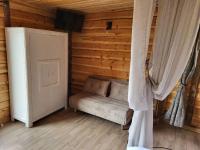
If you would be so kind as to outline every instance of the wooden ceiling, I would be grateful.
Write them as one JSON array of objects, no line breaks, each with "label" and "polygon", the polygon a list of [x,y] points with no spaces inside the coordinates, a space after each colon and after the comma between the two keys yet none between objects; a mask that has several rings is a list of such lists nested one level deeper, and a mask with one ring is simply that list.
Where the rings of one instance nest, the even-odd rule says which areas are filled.
[{"label": "wooden ceiling", "polygon": [[49,7],[54,8],[62,8],[76,10],[81,11],[87,13],[102,12],[115,10],[119,9],[123,9],[132,8],[133,6],[133,0],[26,0],[26,2],[37,4],[42,4]]}]

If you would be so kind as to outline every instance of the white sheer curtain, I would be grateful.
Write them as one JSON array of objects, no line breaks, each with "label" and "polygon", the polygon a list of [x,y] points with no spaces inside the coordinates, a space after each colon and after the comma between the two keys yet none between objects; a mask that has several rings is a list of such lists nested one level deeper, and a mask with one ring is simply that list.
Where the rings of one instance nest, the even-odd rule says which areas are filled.
[{"label": "white sheer curtain", "polygon": [[132,35],[131,62],[129,84],[129,94],[128,96],[130,108],[134,109],[134,114],[131,126],[129,130],[128,149],[132,147],[138,148],[142,147],[151,149],[153,145],[153,98],[160,100],[164,100],[172,90],[181,76],[188,62],[197,33],[200,20],[200,0],[158,0],[158,4],[159,8],[156,32],[153,50],[152,64],[149,73],[149,78],[146,80],[145,73],[145,64],[149,41],[149,37],[153,13],[154,12],[155,0],[134,0],[133,30]]}]

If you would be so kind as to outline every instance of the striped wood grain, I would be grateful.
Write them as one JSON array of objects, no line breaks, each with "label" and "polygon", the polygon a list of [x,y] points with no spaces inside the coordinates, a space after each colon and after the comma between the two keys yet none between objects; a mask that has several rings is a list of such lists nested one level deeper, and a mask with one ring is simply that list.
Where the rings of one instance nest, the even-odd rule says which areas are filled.
[{"label": "striped wood grain", "polygon": [[5,35],[4,30],[5,26],[4,19],[4,13],[2,3],[0,5],[0,124],[9,121],[10,116],[9,109],[9,97],[8,82],[8,78],[7,74],[8,72],[7,65],[6,52]]},{"label": "striped wood grain", "polygon": [[[49,10],[43,7],[31,4],[31,5],[19,0],[10,0],[10,4],[11,26],[15,27],[15,26],[19,27],[20,26],[33,28],[46,29],[54,29],[54,21],[55,15],[54,11]],[[5,37],[4,28],[5,30],[4,21],[4,15],[3,8],[4,7],[0,6],[0,123],[2,123],[6,122],[10,120],[9,98],[8,81],[8,73],[6,56]]]},{"label": "striped wood grain", "polygon": [[[132,21],[133,9],[129,9],[125,10],[121,10],[109,12],[99,13],[95,13],[87,14],[82,33],[73,33],[72,46],[72,88],[73,93],[79,92],[82,88],[86,79],[90,75],[97,75],[108,76],[123,79],[128,79],[129,75],[130,61],[131,35],[132,29]],[[150,40],[149,51],[149,56],[152,48],[156,19],[156,16],[155,15],[152,27],[152,32]],[[111,30],[106,30],[106,21],[112,21],[113,26]]]}]

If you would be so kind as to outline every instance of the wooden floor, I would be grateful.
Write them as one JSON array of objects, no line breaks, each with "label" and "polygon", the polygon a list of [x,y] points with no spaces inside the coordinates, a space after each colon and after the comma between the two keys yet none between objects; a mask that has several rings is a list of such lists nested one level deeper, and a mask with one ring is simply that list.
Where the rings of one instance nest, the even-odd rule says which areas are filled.
[{"label": "wooden floor", "polygon": [[[23,124],[19,122],[11,123],[8,124],[2,128],[0,128],[0,150],[125,150],[126,145],[127,141],[128,132],[120,130],[120,126],[114,123],[86,114],[80,112],[76,113],[72,112],[60,111],[56,113],[35,123],[33,128],[25,128]],[[199,134],[184,130],[172,128],[166,125],[161,125],[155,128],[154,135],[154,146],[158,146],[165,147],[169,148],[173,150],[200,150],[200,134]],[[162,150],[160,147],[158,150]]]}]

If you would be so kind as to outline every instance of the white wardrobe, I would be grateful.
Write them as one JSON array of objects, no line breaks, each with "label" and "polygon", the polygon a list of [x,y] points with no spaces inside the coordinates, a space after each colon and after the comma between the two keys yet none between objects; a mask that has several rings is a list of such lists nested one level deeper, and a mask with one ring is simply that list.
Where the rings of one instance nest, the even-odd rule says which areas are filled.
[{"label": "white wardrobe", "polygon": [[17,120],[21,121],[25,123],[26,127],[31,127],[34,121],[36,121],[49,114],[55,111],[67,106],[68,64],[68,37],[67,33],[54,32],[52,31],[34,29],[18,27],[13,27],[9,28],[6,28],[6,37],[7,51],[9,82],[10,89],[11,109],[11,114],[12,120]]}]

